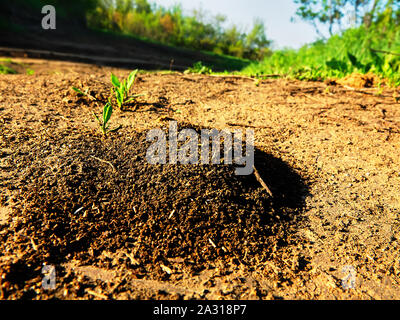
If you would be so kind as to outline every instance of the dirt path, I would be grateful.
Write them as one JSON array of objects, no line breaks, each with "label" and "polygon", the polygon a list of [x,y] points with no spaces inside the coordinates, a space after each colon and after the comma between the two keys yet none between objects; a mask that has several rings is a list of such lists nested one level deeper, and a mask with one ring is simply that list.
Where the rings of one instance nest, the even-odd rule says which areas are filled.
[{"label": "dirt path", "polygon": [[[400,227],[400,109],[393,96],[393,90],[351,89],[322,83],[285,80],[265,80],[257,85],[249,79],[223,78],[198,75],[168,74],[141,74],[135,85],[135,92],[146,94],[126,112],[115,111],[112,122],[123,126],[113,139],[102,144],[91,111],[100,112],[102,104],[77,97],[70,88],[74,86],[86,88],[100,100],[106,98],[110,89],[109,76],[111,71],[120,76],[127,75],[127,71],[81,64],[39,60],[20,60],[36,71],[34,75],[0,75],[0,154],[2,199],[0,235],[1,239],[0,271],[3,275],[0,294],[4,298],[29,297],[146,299],[150,298],[249,299],[400,299],[400,256],[399,249]],[[68,202],[68,194],[60,194],[80,187],[73,184],[70,190],[60,183],[69,177],[86,177],[85,151],[113,162],[128,177],[138,162],[123,162],[135,151],[138,135],[152,128],[165,127],[169,118],[190,126],[222,129],[253,128],[259,157],[256,165],[275,197],[270,203],[256,179],[231,181],[228,170],[211,168],[212,179],[204,169],[191,168],[149,173],[142,171],[143,179],[136,177],[133,182],[139,189],[147,180],[156,183],[142,190],[156,190],[161,198],[164,194],[158,183],[164,183],[172,188],[163,202],[173,205],[180,201],[183,217],[199,210],[213,210],[213,206],[203,208],[203,195],[192,186],[199,183],[205,193],[216,191],[214,199],[229,199],[231,207],[224,207],[220,220],[213,216],[209,226],[196,215],[180,222],[183,227],[192,220],[210,230],[215,226],[221,234],[217,247],[225,244],[228,253],[206,242],[209,234],[192,229],[197,238],[187,238],[189,245],[182,253],[168,247],[169,241],[144,233],[140,235],[156,242],[142,248],[136,236],[140,231],[140,220],[130,228],[139,232],[119,240],[117,229],[93,229],[107,222],[101,214],[108,206],[87,210],[87,214],[97,214],[91,224],[85,225],[83,220],[68,220],[65,232],[59,232],[56,226],[65,223],[64,216],[52,217],[57,208]],[[44,291],[41,287],[40,263],[48,261],[56,265],[59,285],[55,291]],[[126,181],[110,178],[112,167],[91,158],[92,179],[103,179],[112,186],[125,186]],[[115,240],[84,246],[75,238],[86,228]],[[169,199],[179,187],[168,182],[173,177],[188,186],[181,191],[196,196],[193,207],[183,198]],[[233,211],[261,215],[254,222],[255,230],[231,219]],[[155,225],[146,227],[167,237],[177,225],[165,223],[154,216]],[[345,290],[341,281],[348,272],[355,272],[355,287]],[[224,230],[224,220],[232,228],[244,228],[245,236],[239,239]],[[151,261],[149,250],[160,247],[171,254],[160,255]],[[235,202],[236,192],[246,194],[247,203]],[[136,190],[118,194],[135,204],[135,199],[130,197]],[[41,218],[32,203],[38,204],[47,210]],[[62,260],[50,260],[55,249],[62,253]],[[24,186],[48,187],[36,193]],[[122,231],[124,224],[135,217],[118,220]],[[129,207],[132,213],[144,203]],[[41,241],[55,242],[51,248]],[[162,218],[164,206],[157,207]],[[263,212],[272,216],[264,221]],[[56,229],[42,232],[40,227]],[[115,206],[116,211],[128,208]],[[5,223],[6,215],[13,219]],[[49,254],[43,259],[39,254]]]}]

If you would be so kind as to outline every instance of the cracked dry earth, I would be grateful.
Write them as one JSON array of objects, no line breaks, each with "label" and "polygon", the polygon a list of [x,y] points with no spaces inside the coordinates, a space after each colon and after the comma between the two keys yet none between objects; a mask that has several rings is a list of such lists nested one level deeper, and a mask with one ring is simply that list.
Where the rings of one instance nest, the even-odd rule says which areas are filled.
[{"label": "cracked dry earth", "polygon": [[[267,79],[257,84],[249,78],[225,77],[154,72],[140,74],[135,84],[135,93],[145,94],[123,111],[115,111],[111,122],[123,128],[105,141],[98,133],[92,111],[99,112],[109,93],[111,71],[121,77],[129,74],[126,70],[55,61],[18,59],[35,71],[34,75],[0,75],[0,163],[1,167],[0,246],[1,299],[60,299],[400,299],[400,293],[400,169],[400,108],[394,97],[395,89],[354,88],[317,82],[305,82],[283,79]],[[226,129],[254,129],[257,153],[255,165],[274,196],[271,200],[254,176],[245,179],[233,178],[229,167],[201,168],[195,167],[150,169],[135,156],[141,152],[140,135],[153,128],[165,128],[171,118],[186,126]],[[42,290],[42,264],[53,264],[57,272],[57,288],[52,291]],[[87,88],[94,99],[79,97],[71,90],[72,86]],[[70,217],[77,207],[76,201],[86,201],[78,217]],[[120,181],[113,169],[129,178]],[[348,289],[343,286],[352,276],[354,281]],[[183,230],[181,236],[175,232],[179,226]],[[215,204],[206,205],[212,198]],[[169,188],[159,187],[162,182]],[[174,216],[170,223],[165,219]]]}]

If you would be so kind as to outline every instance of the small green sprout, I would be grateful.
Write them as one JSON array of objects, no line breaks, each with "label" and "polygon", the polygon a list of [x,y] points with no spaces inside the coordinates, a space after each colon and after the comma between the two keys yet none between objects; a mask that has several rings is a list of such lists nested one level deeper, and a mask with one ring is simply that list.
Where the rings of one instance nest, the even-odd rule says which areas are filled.
[{"label": "small green sprout", "polygon": [[82,90],[78,88],[73,86],[72,88],[76,93],[77,91],[78,95],[85,96],[91,99],[92,100],[97,100],[96,98],[92,96],[89,92],[89,88],[88,88],[84,91],[82,91]]},{"label": "small green sprout", "polygon": [[381,82],[379,82],[378,85],[377,90],[375,94],[375,96],[382,96],[384,89],[382,86]]},{"label": "small green sprout", "polygon": [[114,132],[120,129],[122,127],[120,126],[118,127],[113,129],[109,129],[109,125],[108,122],[109,122],[113,111],[112,106],[110,102],[107,102],[104,107],[103,109],[102,120],[100,120],[98,116],[94,113],[94,115],[100,126],[100,128],[105,137],[108,134],[106,133]]},{"label": "small green sprout", "polygon": [[132,71],[128,77],[127,79],[120,81],[118,77],[113,74],[111,74],[111,81],[114,87],[114,91],[117,103],[119,108],[122,110],[124,105],[133,101],[138,97],[142,95],[140,94],[134,95],[130,95],[130,90],[136,78],[137,72],[138,74],[138,69]]},{"label": "small green sprout", "polygon": [[84,96],[88,93],[88,89],[87,88],[85,92],[84,92],[78,88],[76,87],[72,87],[73,90],[79,94]]},{"label": "small green sprout", "polygon": [[330,86],[327,86],[324,91],[326,94],[330,94],[331,93],[330,90]]}]

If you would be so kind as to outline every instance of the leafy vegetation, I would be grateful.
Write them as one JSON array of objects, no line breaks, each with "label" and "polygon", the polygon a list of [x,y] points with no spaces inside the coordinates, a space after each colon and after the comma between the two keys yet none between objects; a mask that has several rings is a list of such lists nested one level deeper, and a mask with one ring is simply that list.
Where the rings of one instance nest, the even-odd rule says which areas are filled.
[{"label": "leafy vegetation", "polygon": [[[277,51],[260,63],[254,63],[242,71],[247,74],[280,74],[300,79],[313,80],[319,80],[329,78],[340,78],[353,73],[372,73],[389,80],[389,83],[396,86],[400,85],[400,12],[396,1],[388,1],[385,6],[373,8],[374,14],[367,14],[368,19],[361,19],[358,27],[348,29],[332,36],[328,39],[323,39],[297,50],[281,50]],[[320,21],[321,17],[315,14],[314,18]],[[311,1],[301,1],[304,5]]]},{"label": "leafy vegetation", "polygon": [[122,110],[124,105],[133,101],[139,96],[142,94],[130,95],[130,90],[136,78],[136,76],[138,72],[137,68],[136,70],[132,71],[129,76],[125,79],[120,81],[116,75],[112,74],[111,75],[111,81],[114,88],[113,89],[115,95],[116,101],[120,109]]},{"label": "leafy vegetation", "polygon": [[184,14],[182,8],[178,5],[168,8],[151,4],[146,0],[119,0],[115,1],[99,0],[94,10],[89,10],[87,16],[88,25],[93,28],[140,36],[163,43],[192,49],[209,51],[219,54],[225,54],[237,57],[252,59],[261,59],[270,52],[269,47],[271,42],[266,38],[264,22],[256,18],[253,28],[247,33],[236,26],[225,27],[226,17],[221,15],[213,16],[202,10],[196,10],[189,16]]},{"label": "leafy vegetation", "polygon": [[90,94],[89,89],[90,88],[86,88],[85,91],[83,91],[79,88],[73,86],[72,88],[78,95],[79,96],[83,96],[88,98],[92,100],[96,100],[96,98]]},{"label": "leafy vegetation", "polygon": [[[313,25],[320,36],[320,40],[296,50],[286,49],[272,52],[270,48],[271,43],[267,38],[263,21],[255,20],[254,26],[248,33],[235,26],[227,26],[225,17],[220,15],[212,16],[202,10],[197,10],[187,16],[179,5],[167,8],[150,3],[151,0],[90,0],[86,1],[72,0],[67,2],[60,0],[15,0],[21,3],[28,4],[37,8],[44,4],[53,4],[57,6],[57,13],[66,16],[73,16],[86,22],[89,27],[124,36],[133,36],[152,41],[209,52],[213,55],[212,64],[197,63],[186,72],[208,74],[215,70],[241,70],[244,74],[260,76],[268,74],[278,74],[300,79],[315,80],[343,77],[352,73],[373,73],[388,80],[391,85],[400,85],[400,0],[292,0],[297,6],[297,17]],[[113,77],[114,92],[117,103],[120,108],[135,97],[128,94],[130,88],[127,83]],[[0,66],[0,73],[13,73],[9,66]],[[253,63],[236,57],[252,59]]]},{"label": "leafy vegetation", "polygon": [[11,59],[7,58],[2,58],[4,59],[0,59],[0,74],[16,74],[19,73],[10,66],[14,64],[16,64]]},{"label": "leafy vegetation", "polygon": [[5,65],[1,64],[0,65],[0,74],[16,74],[17,72],[13,69]]}]

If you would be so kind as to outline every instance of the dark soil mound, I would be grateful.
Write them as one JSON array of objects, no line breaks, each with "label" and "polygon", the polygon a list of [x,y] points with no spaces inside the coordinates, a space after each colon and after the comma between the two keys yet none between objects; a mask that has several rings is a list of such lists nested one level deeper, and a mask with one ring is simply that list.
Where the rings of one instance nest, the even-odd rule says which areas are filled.
[{"label": "dark soil mound", "polygon": [[[253,175],[236,177],[234,165],[148,165],[145,155],[149,144],[144,133],[136,133],[128,136],[105,139],[97,137],[64,133],[59,136],[47,137],[33,143],[25,140],[30,146],[30,152],[17,152],[13,159],[18,172],[15,178],[5,184],[8,189],[18,190],[13,200],[14,206],[13,221],[5,232],[1,232],[4,252],[22,252],[24,261],[29,261],[34,265],[78,259],[84,263],[108,264],[98,258],[105,250],[113,252],[123,249],[142,264],[150,267],[158,262],[167,263],[167,258],[180,257],[199,266],[206,265],[210,260],[230,258],[245,262],[255,258],[259,261],[267,258],[271,248],[276,242],[276,238],[284,239],[286,221],[293,219],[292,215],[281,209],[284,200],[288,207],[294,205],[295,198],[288,198],[287,187],[277,184],[273,189],[276,194],[275,204]],[[276,161],[258,151],[255,165],[274,173],[275,177],[268,181],[274,182],[284,177]],[[295,183],[296,177],[293,173],[291,177],[286,176],[282,181]],[[15,240],[7,244],[7,238]]]}]

